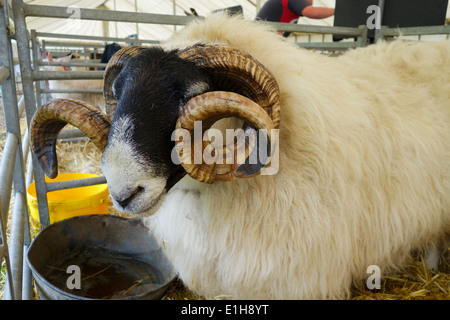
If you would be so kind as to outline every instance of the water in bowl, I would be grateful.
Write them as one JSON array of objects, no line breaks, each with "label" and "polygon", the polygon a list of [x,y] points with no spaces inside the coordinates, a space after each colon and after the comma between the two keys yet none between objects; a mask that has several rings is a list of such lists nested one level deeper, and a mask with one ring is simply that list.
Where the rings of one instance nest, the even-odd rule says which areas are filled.
[{"label": "water in bowl", "polygon": [[[153,290],[165,282],[160,273],[152,266],[148,263],[129,255],[97,247],[84,247],[72,251],[69,255],[53,262],[45,268],[46,272],[42,275],[47,281],[62,290],[71,294],[86,298],[97,299],[123,299]],[[68,267],[72,265],[78,266],[81,272],[79,289],[75,288],[71,289],[68,287],[73,287],[74,282],[69,278],[72,274],[67,272]],[[71,284],[68,285],[68,279]]]}]

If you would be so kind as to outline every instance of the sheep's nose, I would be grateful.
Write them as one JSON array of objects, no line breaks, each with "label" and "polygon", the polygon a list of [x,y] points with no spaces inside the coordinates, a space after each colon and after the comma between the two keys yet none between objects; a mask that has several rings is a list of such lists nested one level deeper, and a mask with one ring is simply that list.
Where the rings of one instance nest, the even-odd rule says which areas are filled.
[{"label": "sheep's nose", "polygon": [[125,197],[121,197],[121,200],[117,200],[119,199],[115,197],[114,198],[119,205],[123,208],[126,208],[129,204],[139,193],[143,191],[144,188],[139,186],[131,192],[126,196]]}]

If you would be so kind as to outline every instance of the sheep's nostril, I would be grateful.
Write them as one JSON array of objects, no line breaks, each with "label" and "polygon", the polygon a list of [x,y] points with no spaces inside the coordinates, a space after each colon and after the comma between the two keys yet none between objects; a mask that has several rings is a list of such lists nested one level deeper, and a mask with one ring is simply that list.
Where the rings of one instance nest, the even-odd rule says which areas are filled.
[{"label": "sheep's nostril", "polygon": [[123,208],[125,208],[131,201],[134,197],[134,195],[131,196],[125,199],[120,201],[118,200],[115,201]]},{"label": "sheep's nostril", "polygon": [[140,193],[144,190],[144,188],[139,186],[139,187],[135,189],[135,190],[130,193],[128,197],[122,200],[117,200],[116,198],[116,202],[123,208],[127,207],[132,200]]}]

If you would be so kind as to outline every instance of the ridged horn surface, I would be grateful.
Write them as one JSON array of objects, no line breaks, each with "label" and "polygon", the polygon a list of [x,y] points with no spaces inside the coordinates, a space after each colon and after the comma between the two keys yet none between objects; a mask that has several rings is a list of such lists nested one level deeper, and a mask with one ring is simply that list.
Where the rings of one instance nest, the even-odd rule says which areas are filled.
[{"label": "ridged horn surface", "polygon": [[68,99],[55,99],[39,108],[33,117],[30,126],[30,138],[32,150],[47,176],[54,179],[58,174],[58,167],[56,151],[56,142],[58,134],[64,127],[68,123],[78,128],[91,139],[94,144],[103,152],[106,145],[111,124],[109,118],[96,108],[80,100]]},{"label": "ridged horn surface", "polygon": [[[236,163],[239,158],[245,160],[252,152],[256,145],[256,131],[247,131],[249,142],[244,139],[238,139],[238,143],[233,143],[223,147],[221,157],[220,163],[212,163],[208,164],[200,159],[200,163],[195,152],[200,149],[195,145],[201,143],[201,158],[204,151],[210,143],[202,140],[203,132],[200,137],[201,141],[197,141],[191,137],[195,137],[194,130],[196,121],[201,121],[203,131],[208,130],[215,121],[228,117],[237,117],[243,119],[249,123],[251,127],[257,130],[266,129],[270,139],[271,131],[274,127],[271,119],[267,113],[255,102],[241,95],[232,92],[214,91],[194,97],[185,105],[177,122],[176,129],[186,129],[190,134],[191,139],[181,140],[176,142],[176,147],[179,152],[181,164],[188,174],[196,180],[207,183],[211,183],[216,180],[221,181],[229,181],[237,179],[247,175],[240,172],[239,168],[243,163]],[[229,163],[226,158],[232,156],[233,162]]]},{"label": "ridged horn surface", "polygon": [[[204,94],[193,98],[184,108],[177,125],[191,131],[190,127],[196,121],[202,121],[204,131],[219,119],[234,116],[245,120],[243,128],[249,138],[248,143],[224,146],[223,153],[230,152],[235,154],[234,160],[237,160],[236,154],[245,154],[245,157],[253,156],[259,142],[257,138],[259,129],[266,129],[269,140],[271,129],[279,129],[280,123],[280,108],[278,84],[270,71],[250,55],[232,47],[222,46],[203,45],[199,44],[182,50],[178,54],[181,58],[193,62],[198,66],[204,68],[210,75],[212,81],[213,89],[218,91]],[[183,155],[182,164],[188,174],[199,181],[210,183],[216,180],[223,181],[229,181],[256,175],[264,163],[254,165],[235,163],[225,165],[225,160],[221,164],[195,163],[186,158],[194,155]],[[202,152],[208,147],[208,143],[202,141]],[[202,107],[201,103],[206,103]]]},{"label": "ridged horn surface", "polygon": [[210,71],[212,77],[218,90],[229,91],[241,94],[254,101],[263,108],[270,117],[276,129],[278,129],[280,124],[280,115],[279,92],[278,84],[270,71],[263,65],[249,54],[243,52],[234,48],[225,46],[197,45],[181,50],[178,55],[183,59],[194,62],[198,66],[203,67]]}]

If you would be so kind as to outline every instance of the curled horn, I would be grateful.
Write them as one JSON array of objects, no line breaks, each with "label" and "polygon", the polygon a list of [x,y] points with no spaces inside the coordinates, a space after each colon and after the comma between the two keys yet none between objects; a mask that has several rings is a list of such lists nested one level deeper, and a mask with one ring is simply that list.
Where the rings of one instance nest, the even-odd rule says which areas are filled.
[{"label": "curled horn", "polygon": [[39,108],[33,117],[30,127],[30,139],[33,152],[47,176],[54,179],[58,174],[58,169],[56,151],[56,140],[59,133],[68,122],[78,128],[89,137],[102,152],[106,145],[111,124],[109,118],[96,108],[80,100],[68,99],[56,99]]},{"label": "curled horn", "polygon": [[[257,131],[263,129],[267,130],[267,137],[270,141],[270,134],[272,129],[279,129],[280,119],[279,88],[276,81],[270,71],[250,55],[226,46],[217,46],[197,45],[178,52],[180,57],[192,62],[210,72],[214,87],[225,91],[215,91],[206,93],[193,98],[185,105],[177,122],[177,128],[187,129],[193,137],[194,121],[204,121],[203,131],[208,129],[214,122],[223,118],[234,116],[245,120],[244,130],[250,137],[249,142],[245,143],[229,145],[224,147],[222,154],[233,153],[235,162],[231,164],[226,164],[224,159],[221,164],[200,162],[194,161],[194,153],[180,155],[181,164],[188,174],[196,180],[208,183],[215,181],[229,181],[252,176],[259,173],[259,169],[267,163],[258,163],[255,167],[247,163],[236,164],[236,154],[243,151],[247,157],[255,152],[258,145]],[[183,140],[175,142],[178,150],[188,150],[193,141]],[[202,153],[208,145],[202,141]]]}]

